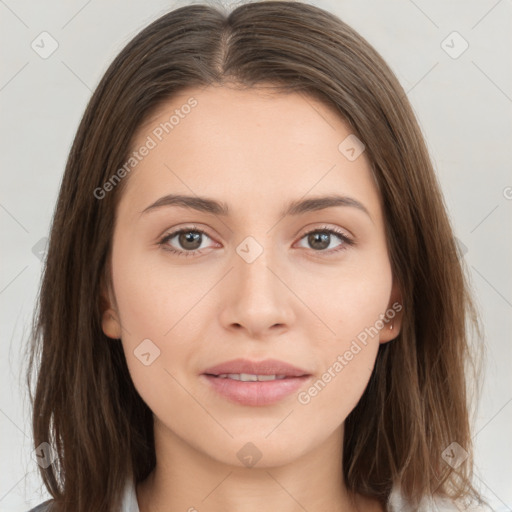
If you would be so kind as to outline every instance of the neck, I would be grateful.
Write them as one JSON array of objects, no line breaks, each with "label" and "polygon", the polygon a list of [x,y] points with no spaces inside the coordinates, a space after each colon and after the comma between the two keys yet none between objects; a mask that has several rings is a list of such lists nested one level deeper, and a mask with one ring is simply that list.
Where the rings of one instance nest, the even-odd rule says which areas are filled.
[{"label": "neck", "polygon": [[[197,450],[155,421],[155,446],[157,457],[156,466],[148,478],[137,486],[137,496],[140,512],[166,512],[170,510],[181,510],[191,512],[259,512],[263,510],[279,510],[283,512],[323,512],[327,510],[334,512],[377,511],[383,510],[376,503],[351,493],[345,488],[342,469],[343,427],[337,430],[321,445],[292,461],[281,465],[264,466],[264,456],[254,467],[236,466],[222,463]],[[333,457],[333,453],[338,453],[339,457]]]}]

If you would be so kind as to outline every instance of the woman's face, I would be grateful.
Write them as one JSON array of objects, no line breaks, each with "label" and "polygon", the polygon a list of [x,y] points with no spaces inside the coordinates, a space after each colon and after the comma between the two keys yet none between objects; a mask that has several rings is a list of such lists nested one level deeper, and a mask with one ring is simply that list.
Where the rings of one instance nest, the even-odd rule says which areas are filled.
[{"label": "woman's face", "polygon": [[[357,404],[369,380],[380,343],[389,341],[399,333],[399,291],[393,284],[380,201],[364,149],[345,122],[321,102],[297,93],[283,94],[253,88],[245,90],[223,87],[191,88],[164,104],[139,130],[132,149],[137,152],[125,169],[130,169],[117,212],[112,253],[111,309],[103,316],[103,331],[110,337],[120,337],[134,386],[155,415],[155,431],[218,461],[239,466],[257,464],[261,467],[284,464],[340,438],[345,418]],[[385,313],[394,318],[392,331],[382,320]]]}]

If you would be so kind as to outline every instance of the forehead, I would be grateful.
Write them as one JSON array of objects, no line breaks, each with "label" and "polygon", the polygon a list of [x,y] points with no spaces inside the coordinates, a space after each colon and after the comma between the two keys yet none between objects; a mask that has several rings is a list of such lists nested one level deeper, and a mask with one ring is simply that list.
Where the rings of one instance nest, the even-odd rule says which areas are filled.
[{"label": "forehead", "polygon": [[378,208],[379,198],[364,150],[356,159],[346,157],[347,144],[355,147],[356,152],[361,150],[347,122],[324,102],[302,93],[283,93],[264,87],[242,89],[224,86],[209,86],[184,90],[159,106],[137,130],[131,150],[137,151],[145,146],[151,146],[130,174],[125,196],[141,207],[167,193],[181,193],[212,196],[243,206],[270,206],[274,203],[280,210],[285,199],[296,199],[307,194],[315,195],[329,193],[356,195],[364,199],[370,209]]}]

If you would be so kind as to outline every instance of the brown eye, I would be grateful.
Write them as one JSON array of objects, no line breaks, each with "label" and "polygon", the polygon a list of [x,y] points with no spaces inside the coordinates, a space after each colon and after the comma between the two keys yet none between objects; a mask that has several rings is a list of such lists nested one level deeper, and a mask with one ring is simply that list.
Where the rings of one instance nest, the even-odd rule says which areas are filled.
[{"label": "brown eye", "polygon": [[[322,252],[331,253],[346,249],[349,246],[354,244],[353,240],[352,240],[341,232],[331,228],[324,228],[320,229],[316,229],[305,234],[301,239],[307,238],[308,247],[317,252]],[[335,239],[339,239],[342,243],[328,250],[327,250]]]},{"label": "brown eye", "polygon": [[186,232],[180,232],[177,236],[178,243],[185,249],[192,250],[196,250],[200,247],[202,240],[202,234],[197,232],[188,231]]},{"label": "brown eye", "polygon": [[307,235],[308,239],[308,243],[315,249],[320,250],[327,249],[330,244],[331,235],[325,232],[315,232]]},{"label": "brown eye", "polygon": [[[159,245],[163,246],[164,249],[170,252],[175,253],[181,256],[189,256],[202,253],[200,248],[205,237],[210,238],[203,229],[195,228],[184,228],[166,235],[160,240]],[[174,239],[177,239],[173,244],[169,243]]]}]

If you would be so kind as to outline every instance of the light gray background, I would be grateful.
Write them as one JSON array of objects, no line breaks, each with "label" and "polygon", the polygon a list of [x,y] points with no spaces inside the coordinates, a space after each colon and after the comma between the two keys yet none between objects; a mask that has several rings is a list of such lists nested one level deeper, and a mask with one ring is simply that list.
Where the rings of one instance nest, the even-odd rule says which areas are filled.
[{"label": "light gray background", "polygon": [[[511,373],[512,282],[511,278],[512,146],[511,0],[449,1],[403,0],[391,2],[327,0],[311,2],[334,12],[363,35],[378,50],[397,75],[408,94],[422,128],[437,171],[458,238],[467,249],[465,256],[485,325],[487,342],[487,374],[475,428],[477,484],[496,510],[512,510],[512,398]],[[0,195],[1,251],[0,296],[1,305],[0,426],[0,511],[24,511],[47,498],[32,457],[30,416],[22,369],[22,360],[41,272],[41,262],[32,250],[47,234],[67,155],[88,98],[112,59],[133,36],[147,24],[174,7],[190,3],[158,0],[106,1],[93,0],[49,1],[0,0],[1,46],[0,94],[1,122],[0,132],[2,183]],[[30,46],[42,31],[48,31],[60,46],[51,56],[44,60]],[[469,48],[456,59],[447,54],[441,43],[455,30],[469,43]],[[446,42],[458,51],[461,42],[451,37]]]}]

